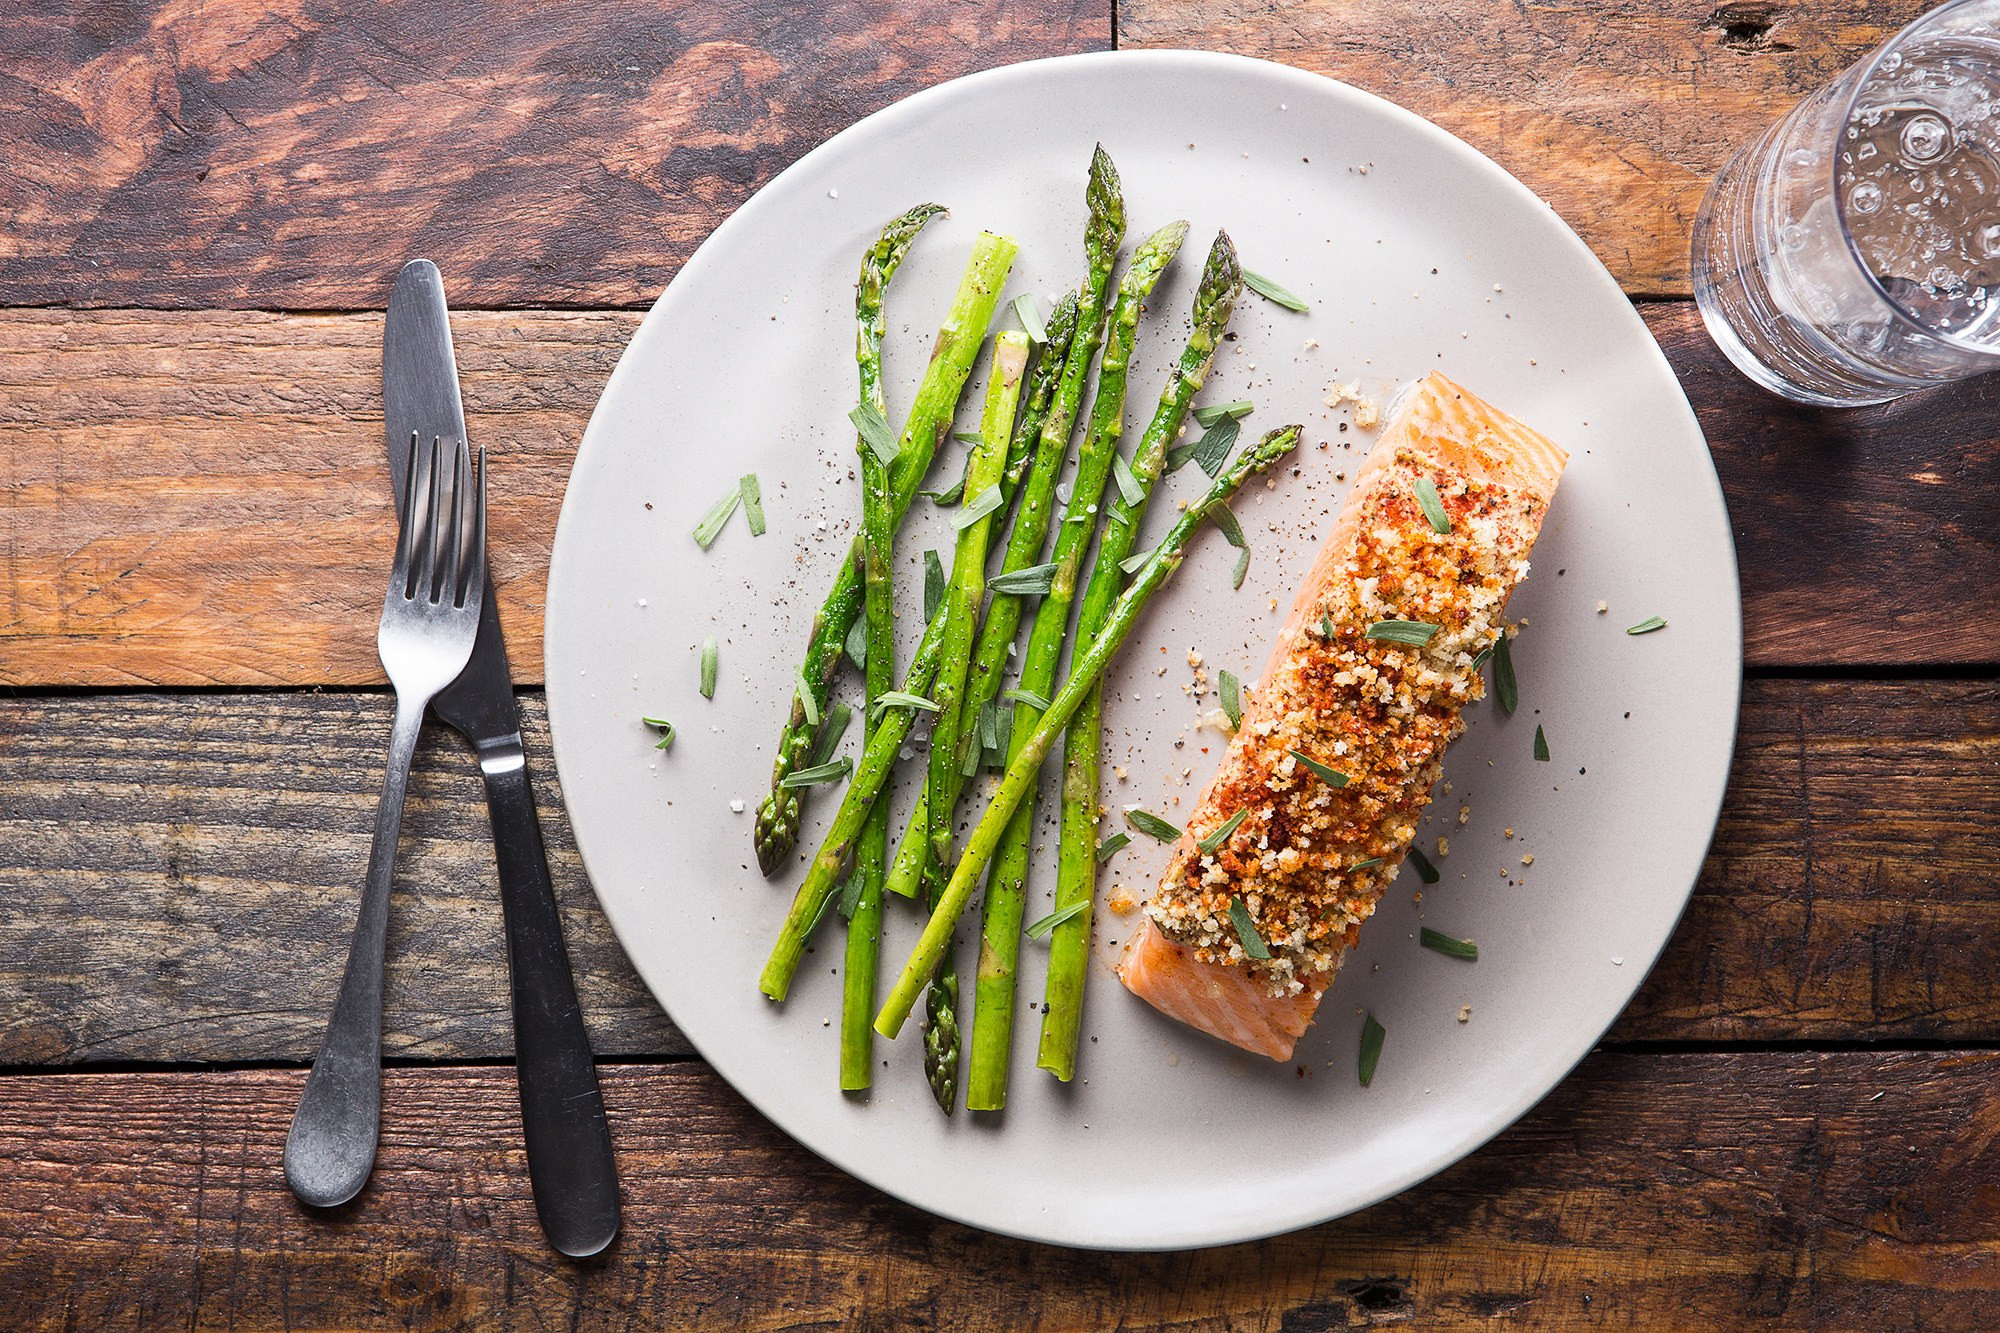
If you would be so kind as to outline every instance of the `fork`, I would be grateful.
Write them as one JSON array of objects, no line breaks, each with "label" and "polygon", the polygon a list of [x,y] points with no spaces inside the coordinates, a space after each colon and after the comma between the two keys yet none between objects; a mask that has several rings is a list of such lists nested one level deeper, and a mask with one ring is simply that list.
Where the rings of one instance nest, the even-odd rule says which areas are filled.
[{"label": "fork", "polygon": [[369,1177],[379,1138],[382,993],[388,904],[412,755],[429,701],[464,669],[472,650],[484,595],[486,474],[483,448],[474,482],[467,444],[435,437],[426,445],[412,432],[403,523],[378,631],[378,654],[396,694],[396,711],[361,903],[339,994],[288,1135],[284,1158],[286,1181],[299,1200],[314,1207],[336,1207],[357,1195]]}]

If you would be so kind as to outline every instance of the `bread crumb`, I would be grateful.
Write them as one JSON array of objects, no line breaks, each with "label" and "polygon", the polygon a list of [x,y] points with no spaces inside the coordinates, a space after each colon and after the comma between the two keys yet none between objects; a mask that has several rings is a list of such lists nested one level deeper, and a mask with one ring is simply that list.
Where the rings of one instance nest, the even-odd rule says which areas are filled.
[{"label": "bread crumb", "polygon": [[1472,1013],[1472,1007],[1469,1003],[1462,1006],[1459,1011],[1457,1021],[1462,1024],[1468,1023]]},{"label": "bread crumb", "polygon": [[1436,840],[1436,848],[1437,854],[1441,859],[1449,857],[1450,851],[1448,838],[1440,834]]},{"label": "bread crumb", "polygon": [[1469,823],[1470,813],[1469,805],[1462,804],[1458,813],[1457,821],[1460,826],[1464,826]]},{"label": "bread crumb", "polygon": [[1114,765],[1112,770],[1116,779],[1121,782],[1128,780],[1128,772],[1126,768]]},{"label": "bread crumb", "polygon": [[1604,600],[1600,600],[1597,604],[1596,610],[1597,614],[1602,615],[1608,613],[1608,602]]},{"label": "bread crumb", "polygon": [[1136,905],[1132,895],[1121,886],[1115,886],[1107,898],[1107,905],[1115,914],[1124,915],[1130,913]]},{"label": "bread crumb", "polygon": [[1505,839],[1512,840],[1515,836],[1515,830],[1510,827],[1503,829]]},{"label": "bread crumb", "polygon": [[1521,864],[1524,866],[1531,866],[1534,862],[1534,854],[1524,854],[1521,858]]}]

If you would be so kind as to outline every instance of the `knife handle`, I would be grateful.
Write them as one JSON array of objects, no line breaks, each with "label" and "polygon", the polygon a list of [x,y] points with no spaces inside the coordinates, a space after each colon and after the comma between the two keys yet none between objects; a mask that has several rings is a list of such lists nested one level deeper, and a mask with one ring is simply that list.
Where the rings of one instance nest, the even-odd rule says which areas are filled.
[{"label": "knife handle", "polygon": [[620,1205],[615,1161],[589,1039],[583,1023],[550,878],[533,795],[519,742],[483,747],[480,756],[495,843],[510,967],[517,1075],[530,1180],[542,1228],[555,1249],[573,1257],[594,1256],[610,1244],[619,1227]]}]

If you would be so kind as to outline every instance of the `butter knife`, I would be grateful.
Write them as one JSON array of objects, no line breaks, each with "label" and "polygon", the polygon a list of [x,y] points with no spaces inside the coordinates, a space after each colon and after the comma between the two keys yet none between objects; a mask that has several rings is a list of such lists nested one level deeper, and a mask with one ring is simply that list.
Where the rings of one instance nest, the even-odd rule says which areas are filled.
[{"label": "butter knife", "polygon": [[[433,701],[434,713],[472,743],[482,770],[495,845],[509,963],[518,1082],[529,1176],[540,1223],[551,1245],[563,1254],[581,1258],[601,1252],[616,1236],[621,1216],[616,1166],[588,1036],[583,1025],[527,771],[519,718],[489,571],[475,647],[464,672]],[[432,262],[418,258],[401,269],[389,304],[383,341],[383,392],[390,464],[400,506],[410,433],[467,439],[446,305],[439,271]]]}]

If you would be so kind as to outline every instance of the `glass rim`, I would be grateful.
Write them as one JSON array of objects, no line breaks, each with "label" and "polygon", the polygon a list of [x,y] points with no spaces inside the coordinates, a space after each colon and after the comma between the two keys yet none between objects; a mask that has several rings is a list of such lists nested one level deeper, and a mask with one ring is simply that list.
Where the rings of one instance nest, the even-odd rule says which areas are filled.
[{"label": "glass rim", "polygon": [[[2000,348],[1932,327],[1891,294],[1861,254],[1849,221],[1845,187],[1846,170],[1840,161],[1838,140],[1831,155],[1829,174],[1833,203],[1842,241],[1852,262],[1894,317],[1926,336],[1956,349],[1986,357],[2000,356]],[[1888,55],[1899,52],[1905,43],[1930,25],[1959,10],[1991,4],[1993,0],[1949,0],[1907,23],[1841,77],[1854,80],[1840,100],[1838,136],[1851,126],[1861,94]]]}]

